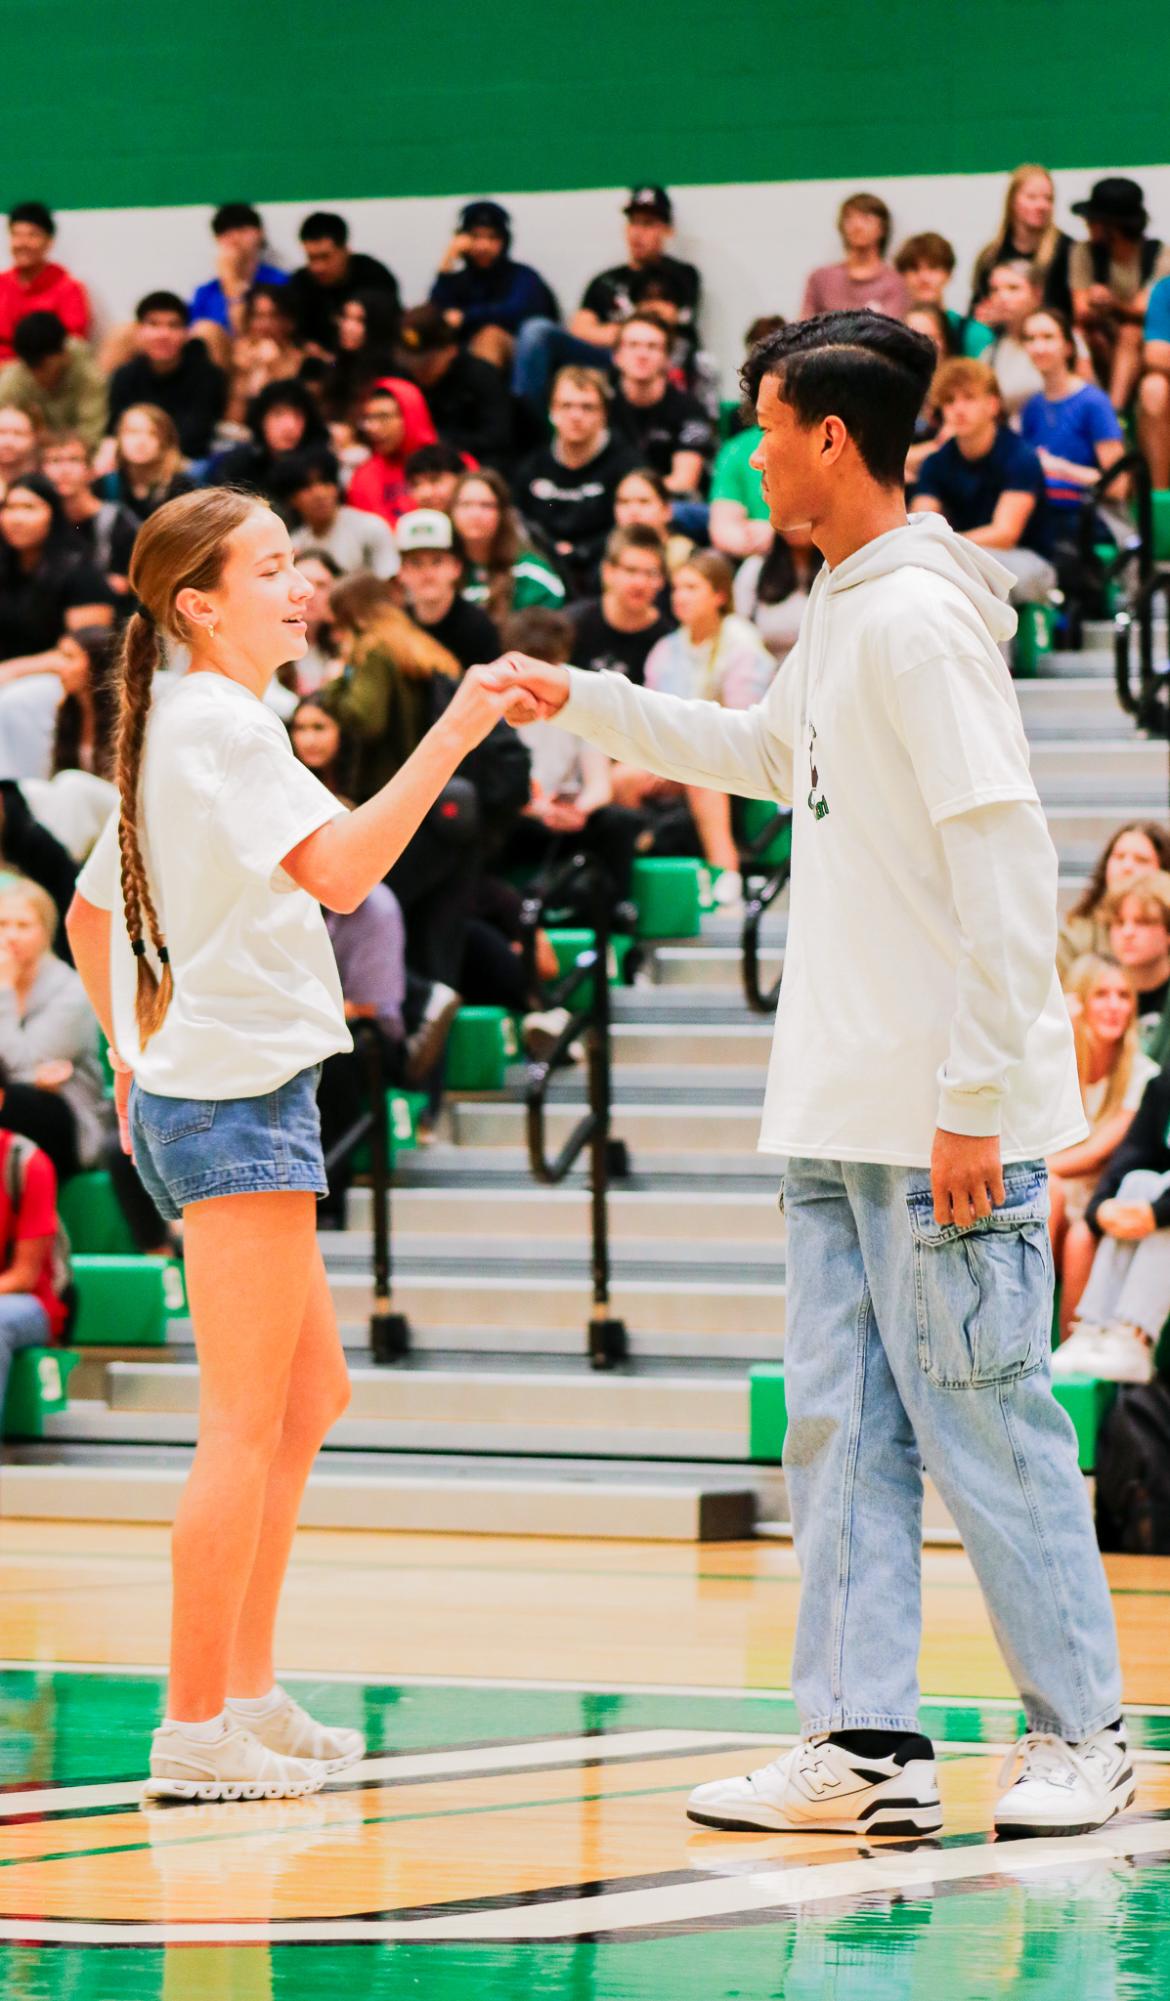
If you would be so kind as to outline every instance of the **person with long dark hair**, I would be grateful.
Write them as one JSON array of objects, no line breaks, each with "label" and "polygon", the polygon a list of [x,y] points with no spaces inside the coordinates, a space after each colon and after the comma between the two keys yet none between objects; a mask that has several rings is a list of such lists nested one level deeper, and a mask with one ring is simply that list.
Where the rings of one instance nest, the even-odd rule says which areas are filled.
[{"label": "person with long dark hair", "polygon": [[269,500],[276,499],[275,472],[292,454],[328,446],[328,437],[319,407],[307,386],[298,380],[272,381],[248,406],[247,421],[253,440],[234,447],[215,461],[210,472],[210,484],[251,490]]},{"label": "person with long dark hair", "polygon": [[1062,979],[1076,959],[1090,953],[1101,956],[1110,954],[1110,918],[1104,910],[1105,901],[1133,881],[1150,874],[1170,875],[1170,830],[1157,821],[1136,821],[1123,824],[1109,839],[1096,862],[1083,891],[1063,921],[1058,938],[1057,963]]},{"label": "person with long dark hair", "polygon": [[0,507],[0,775],[20,778],[48,775],[56,710],[61,696],[59,640],[67,630],[113,624],[114,598],[103,576],[83,556],[57,490],[43,474],[29,473],[11,481]]},{"label": "person with long dark hair", "polygon": [[460,478],[449,509],[456,539],[455,548],[465,563],[460,595],[485,610],[498,629],[513,611],[534,607],[563,608],[566,586],[550,563],[531,546],[503,475],[485,466]]},{"label": "person with long dark hair", "polygon": [[396,364],[396,339],[401,315],[395,299],[386,291],[356,290],[343,300],[336,314],[336,351],[321,385],[321,405],[329,421],[356,422],[367,393],[378,379],[394,375]]}]

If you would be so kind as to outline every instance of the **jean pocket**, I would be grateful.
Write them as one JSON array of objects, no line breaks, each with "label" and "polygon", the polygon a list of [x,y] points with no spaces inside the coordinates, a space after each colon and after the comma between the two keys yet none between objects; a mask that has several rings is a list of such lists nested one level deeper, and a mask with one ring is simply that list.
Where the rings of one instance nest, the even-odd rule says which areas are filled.
[{"label": "jean pocket", "polygon": [[218,1101],[171,1099],[141,1091],[136,1097],[135,1110],[138,1121],[152,1144],[164,1146],[190,1136],[207,1132],[212,1128],[218,1108]]},{"label": "jean pocket", "polygon": [[986,1387],[1004,1383],[1041,1367],[1051,1344],[1052,1270],[1045,1177],[1030,1171],[1015,1175],[1005,1174],[1006,1201],[987,1218],[968,1227],[938,1225],[929,1189],[906,1196],[912,1235],[919,1366],[928,1380],[941,1388]]}]

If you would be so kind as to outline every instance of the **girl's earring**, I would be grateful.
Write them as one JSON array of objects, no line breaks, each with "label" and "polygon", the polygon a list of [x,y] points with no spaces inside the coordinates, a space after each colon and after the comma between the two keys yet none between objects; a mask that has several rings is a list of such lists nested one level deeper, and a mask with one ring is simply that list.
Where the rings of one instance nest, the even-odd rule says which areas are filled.
[{"label": "girl's earring", "polygon": [[211,624],[208,629],[209,638],[214,640],[215,632],[215,628],[214,624]]}]

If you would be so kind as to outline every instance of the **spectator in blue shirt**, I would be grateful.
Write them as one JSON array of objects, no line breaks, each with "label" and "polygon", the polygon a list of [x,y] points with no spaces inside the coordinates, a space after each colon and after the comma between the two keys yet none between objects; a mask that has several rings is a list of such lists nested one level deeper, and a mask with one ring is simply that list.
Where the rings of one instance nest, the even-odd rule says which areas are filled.
[{"label": "spectator in blue shirt", "polygon": [[473,353],[501,369],[510,369],[516,331],[528,320],[538,318],[560,321],[559,305],[547,282],[531,267],[511,259],[511,221],[508,212],[495,201],[477,200],[465,205],[429,296]]},{"label": "spectator in blue shirt", "polygon": [[1044,602],[1055,585],[1057,577],[1050,561],[1045,474],[1036,452],[1003,423],[1000,392],[993,371],[982,361],[960,357],[945,363],[936,376],[931,396],[951,434],[949,440],[922,463],[910,511],[942,513],[954,529],[988,550],[1014,574],[1011,603]]},{"label": "spectator in blue shirt", "polygon": [[1151,291],[1144,325],[1143,374],[1138,397],[1138,424],[1141,446],[1148,463],[1153,486],[1160,491],[1170,487],[1170,280],[1170,276],[1158,280]]},{"label": "spectator in blue shirt", "polygon": [[216,240],[216,275],[196,288],[190,307],[193,334],[205,339],[214,359],[225,368],[231,358],[225,342],[243,331],[244,302],[251,287],[258,283],[282,285],[288,274],[262,260],[266,234],[258,211],[248,203],[233,202],[222,205],[213,215],[211,227]]},{"label": "spectator in blue shirt", "polygon": [[[1083,495],[1125,450],[1122,428],[1107,394],[1095,383],[1087,383],[1074,373],[1076,351],[1069,320],[1059,309],[1045,307],[1031,314],[1023,326],[1023,344],[1044,385],[1041,391],[1026,402],[1020,414],[1020,436],[1036,450],[1045,474],[1047,505],[1054,544],[1075,548]],[[1124,487],[1117,489],[1112,498],[1125,499]]]}]

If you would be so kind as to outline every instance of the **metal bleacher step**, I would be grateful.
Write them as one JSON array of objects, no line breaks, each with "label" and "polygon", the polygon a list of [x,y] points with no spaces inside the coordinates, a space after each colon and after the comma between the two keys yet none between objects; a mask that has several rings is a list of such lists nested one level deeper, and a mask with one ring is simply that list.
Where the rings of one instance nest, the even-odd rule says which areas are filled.
[{"label": "metal bleacher step", "polygon": [[676,1075],[685,1066],[689,1078],[692,1066],[723,1069],[734,1075],[742,1068],[762,1077],[769,1058],[773,1037],[773,1023],[765,1017],[749,1018],[741,1023],[674,1026],[635,1020],[620,1020],[611,1032],[614,1066],[622,1072],[673,1066]]},{"label": "metal bleacher step", "polygon": [[1115,681],[1111,673],[1094,672],[1085,678],[1063,675],[1052,678],[1017,681],[1015,688],[1028,738],[1034,745],[1055,738],[1104,739],[1123,742],[1132,740],[1132,727],[1118,706]]},{"label": "metal bleacher step", "polygon": [[[691,1101],[684,1081],[680,1078],[675,1103],[623,1102],[615,1109],[614,1131],[640,1154],[673,1153],[679,1150],[702,1149],[713,1155],[744,1152],[757,1142],[760,1124],[760,1100],[747,1103],[724,1102],[699,1105]],[[452,1127],[457,1143],[480,1147],[521,1145],[526,1127],[526,1107],[521,1103],[461,1100],[452,1105]],[[560,1147],[577,1124],[584,1108],[584,1098],[577,1104],[551,1103],[545,1120],[549,1147]]]},{"label": "metal bleacher step", "polygon": [[[706,1190],[716,1184],[725,1193],[766,1189],[775,1194],[783,1167],[777,1156],[760,1154],[756,1149],[754,1144],[721,1155],[716,1166],[701,1147],[680,1148],[669,1153],[633,1155],[633,1172],[628,1180],[614,1185],[620,1188]],[[397,1170],[396,1187],[435,1187],[532,1189],[533,1181],[527,1148],[516,1138],[508,1145],[441,1142],[403,1157]],[[588,1166],[583,1158],[574,1166],[564,1185],[569,1188],[585,1186]]]},{"label": "metal bleacher step", "polygon": [[1147,805],[1152,811],[1166,808],[1170,762],[1166,743],[1130,737],[1096,742],[1089,749],[1083,741],[1065,738],[1032,743],[1031,770],[1044,807],[1051,813],[1066,805],[1086,805],[1098,798],[1127,800],[1131,812]]},{"label": "metal bleacher step", "polygon": [[[490,1242],[504,1234],[522,1231],[530,1251],[546,1238],[571,1239],[582,1254],[589,1243],[590,1199],[586,1189],[571,1186],[543,1187],[529,1179],[518,1190],[481,1186],[471,1189],[451,1185],[395,1187],[392,1197],[395,1243],[460,1235],[466,1244]],[[609,1229],[615,1252],[628,1240],[672,1238],[690,1244],[772,1245],[783,1236],[774,1187],[728,1193],[721,1189],[696,1192],[632,1189],[618,1183],[610,1190]],[[371,1228],[372,1207],[369,1189],[354,1188],[348,1196],[346,1239]]]}]

